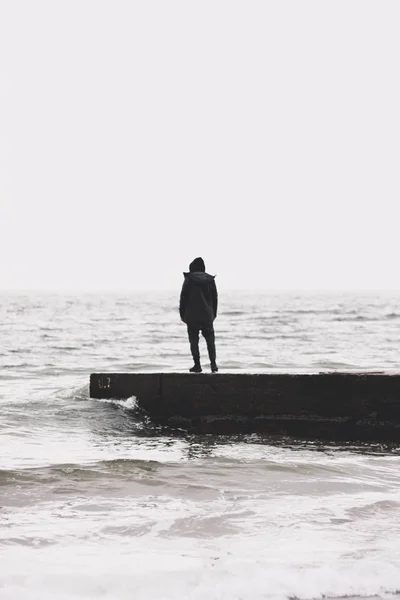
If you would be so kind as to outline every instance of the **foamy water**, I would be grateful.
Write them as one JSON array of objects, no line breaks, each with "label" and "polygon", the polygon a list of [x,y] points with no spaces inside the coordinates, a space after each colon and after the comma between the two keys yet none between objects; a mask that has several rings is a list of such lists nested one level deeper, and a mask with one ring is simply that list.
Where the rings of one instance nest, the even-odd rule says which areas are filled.
[{"label": "foamy water", "polygon": [[[397,447],[336,445],[258,436],[188,436],[155,429],[135,412],[135,398],[122,401],[97,401],[88,398],[88,378],[91,371],[185,371],[191,364],[184,326],[180,323],[175,295],[157,294],[148,296],[116,297],[0,296],[1,369],[0,374],[0,599],[205,599],[312,598],[352,596],[392,597],[400,588],[400,452]],[[222,370],[284,371],[355,370],[397,370],[400,329],[399,296],[333,296],[225,294],[216,325],[218,361]]]}]

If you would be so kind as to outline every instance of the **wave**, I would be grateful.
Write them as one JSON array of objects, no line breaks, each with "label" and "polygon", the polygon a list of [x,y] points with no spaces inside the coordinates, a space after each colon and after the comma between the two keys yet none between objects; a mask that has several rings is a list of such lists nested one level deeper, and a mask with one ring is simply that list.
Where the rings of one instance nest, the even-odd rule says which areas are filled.
[{"label": "wave", "polygon": [[162,464],[154,460],[132,459],[119,458],[115,459],[93,461],[87,464],[77,463],[66,463],[56,464],[40,467],[32,467],[21,469],[0,470],[0,486],[12,484],[13,486],[22,484],[37,483],[41,484],[54,482],[60,479],[75,479],[81,482],[85,480],[92,480],[95,478],[103,478],[105,474],[109,477],[113,472],[118,472],[118,478],[124,470],[127,475],[132,474],[133,470],[149,471],[153,471]]},{"label": "wave", "polygon": [[399,319],[400,317],[400,313],[399,313],[392,312],[385,315],[386,319]]},{"label": "wave", "polygon": [[22,362],[24,363],[20,363],[16,364],[17,363],[11,364],[4,364],[0,367],[3,369],[19,369],[23,368],[26,369],[31,368],[35,368],[35,365],[33,365],[30,363]]},{"label": "wave", "polygon": [[68,400],[73,400],[82,401],[89,400],[90,396],[89,393],[89,384],[86,384],[82,386],[75,387],[71,389],[63,390],[65,389],[59,389],[57,393],[57,397],[61,399]]},{"label": "wave", "polygon": [[138,404],[136,396],[133,396],[126,399],[96,399],[97,402],[108,404],[111,404],[122,407],[122,408],[131,410],[135,410],[138,408]]},{"label": "wave", "polygon": [[332,319],[332,321],[339,322],[372,322],[379,321],[382,319],[379,317],[369,317],[361,315],[350,316],[344,315],[345,316],[336,317]]}]

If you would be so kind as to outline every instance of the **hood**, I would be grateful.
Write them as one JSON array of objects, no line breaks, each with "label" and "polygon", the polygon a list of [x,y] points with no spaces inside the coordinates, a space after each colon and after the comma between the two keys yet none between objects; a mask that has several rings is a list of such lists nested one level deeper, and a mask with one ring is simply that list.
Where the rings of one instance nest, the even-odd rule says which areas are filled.
[{"label": "hood", "polygon": [[198,285],[204,285],[210,283],[216,277],[204,272],[191,272],[189,273],[185,272],[184,274],[185,278],[189,278],[190,279]]},{"label": "hood", "polygon": [[205,272],[205,265],[204,260],[200,257],[198,257],[193,260],[189,266],[189,270],[191,273],[196,272]]}]

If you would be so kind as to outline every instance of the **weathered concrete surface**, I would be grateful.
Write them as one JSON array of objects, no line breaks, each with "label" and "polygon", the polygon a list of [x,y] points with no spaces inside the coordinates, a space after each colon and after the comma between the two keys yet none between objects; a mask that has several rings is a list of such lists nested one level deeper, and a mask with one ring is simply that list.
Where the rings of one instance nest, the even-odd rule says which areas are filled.
[{"label": "weathered concrete surface", "polygon": [[314,438],[348,440],[376,440],[400,442],[400,375],[372,373],[270,374],[190,374],[170,373],[158,374],[131,373],[127,374],[92,374],[90,378],[90,397],[95,398],[125,398],[136,396],[140,408],[144,410],[155,424],[181,428],[201,433],[260,432],[304,436]]}]

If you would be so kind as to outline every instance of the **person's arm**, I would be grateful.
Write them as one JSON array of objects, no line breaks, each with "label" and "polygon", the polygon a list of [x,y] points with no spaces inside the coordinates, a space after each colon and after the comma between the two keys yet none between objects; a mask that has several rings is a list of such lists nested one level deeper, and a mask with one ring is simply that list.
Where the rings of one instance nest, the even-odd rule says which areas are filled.
[{"label": "person's arm", "polygon": [[189,293],[189,283],[190,283],[188,279],[185,279],[185,280],[182,287],[180,298],[179,309],[180,317],[183,321],[184,320],[184,316],[187,304]]},{"label": "person's arm", "polygon": [[217,316],[218,304],[218,294],[216,284],[214,279],[213,278],[212,287],[212,300],[213,304],[214,318],[218,317]]}]

